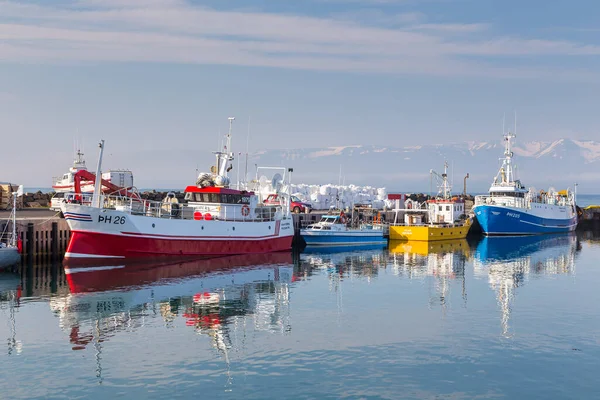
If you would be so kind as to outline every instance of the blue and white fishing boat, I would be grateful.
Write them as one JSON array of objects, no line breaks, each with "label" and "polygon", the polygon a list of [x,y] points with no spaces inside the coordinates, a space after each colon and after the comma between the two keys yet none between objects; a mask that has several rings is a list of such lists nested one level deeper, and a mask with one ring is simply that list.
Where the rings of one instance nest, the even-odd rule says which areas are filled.
[{"label": "blue and white fishing boat", "polygon": [[353,227],[348,227],[345,215],[342,213],[333,215],[324,215],[319,222],[310,225],[300,231],[301,235],[308,246],[344,246],[387,245],[387,240],[384,236],[383,225],[376,223],[364,223],[355,228]]},{"label": "blue and white fishing boat", "polygon": [[516,175],[516,169],[513,163],[512,140],[517,136],[509,132],[504,136],[505,150],[502,165],[489,190],[489,195],[476,196],[473,211],[485,235],[524,235],[569,232],[575,230],[577,223],[577,214],[575,205],[576,197],[575,193],[569,190],[557,191],[551,189],[547,192],[542,191],[538,192],[534,189],[526,189]]}]

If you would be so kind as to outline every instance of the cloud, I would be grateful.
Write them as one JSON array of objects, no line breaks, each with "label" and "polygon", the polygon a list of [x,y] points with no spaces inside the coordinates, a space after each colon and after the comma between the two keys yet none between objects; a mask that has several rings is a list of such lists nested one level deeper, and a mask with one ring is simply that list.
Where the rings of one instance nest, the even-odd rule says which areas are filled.
[{"label": "cloud", "polygon": [[450,24],[430,23],[428,24],[420,24],[412,26],[411,29],[415,30],[432,31],[436,31],[450,33],[452,32],[457,33],[464,33],[479,32],[488,29],[489,25],[482,23],[460,24]]},{"label": "cloud", "polygon": [[[425,23],[423,14],[416,13],[397,14],[384,21],[385,14],[372,12],[370,23],[345,16],[308,16],[253,11],[219,10],[193,5],[185,0],[80,0],[56,5],[27,4],[14,1],[0,1],[0,62],[144,62],[221,64],[321,70],[449,75],[476,75],[521,77],[568,76],[569,70],[547,69],[541,59],[537,65],[504,67],[494,64],[494,58],[527,56],[529,63],[534,56],[600,56],[600,46],[563,41],[491,36],[486,23]],[[573,74],[588,79],[595,72],[577,71]]]}]

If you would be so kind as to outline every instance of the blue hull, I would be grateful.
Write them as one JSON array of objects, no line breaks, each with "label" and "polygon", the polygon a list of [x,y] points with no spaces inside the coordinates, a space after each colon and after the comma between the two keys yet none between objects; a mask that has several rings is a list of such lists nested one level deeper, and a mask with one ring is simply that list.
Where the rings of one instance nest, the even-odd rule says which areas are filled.
[{"label": "blue hull", "polygon": [[489,235],[529,235],[551,233],[564,233],[574,231],[577,225],[577,216],[569,219],[552,219],[539,217],[527,212],[520,211],[510,208],[500,206],[486,205],[481,205],[474,208],[475,216],[479,223],[484,234]]},{"label": "blue hull", "polygon": [[301,231],[301,235],[308,246],[345,246],[368,245],[380,245],[384,246],[387,245],[387,239],[383,237],[383,232],[374,235],[372,231],[367,234],[362,234],[359,232],[343,232],[335,233],[327,232],[327,234],[323,234],[312,232],[308,233]]}]

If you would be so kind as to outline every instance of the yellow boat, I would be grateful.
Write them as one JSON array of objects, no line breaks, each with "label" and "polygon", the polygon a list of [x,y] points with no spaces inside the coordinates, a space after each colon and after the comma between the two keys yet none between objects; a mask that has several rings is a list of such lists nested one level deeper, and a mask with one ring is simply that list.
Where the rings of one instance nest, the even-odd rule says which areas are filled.
[{"label": "yellow boat", "polygon": [[469,218],[462,223],[452,224],[413,224],[391,225],[389,228],[389,236],[390,240],[432,241],[441,241],[466,238],[472,224],[471,219]]},{"label": "yellow boat", "polygon": [[[447,180],[447,163],[445,163],[444,173],[440,175],[433,171],[430,172],[440,178],[441,182],[438,196],[434,199],[421,203],[409,200],[405,204],[406,208],[396,209],[394,221],[389,228],[389,239],[394,240],[436,241],[466,238],[472,224],[471,219],[466,216],[465,203],[463,199],[451,196],[451,187]],[[403,215],[404,223],[398,221]]]}]

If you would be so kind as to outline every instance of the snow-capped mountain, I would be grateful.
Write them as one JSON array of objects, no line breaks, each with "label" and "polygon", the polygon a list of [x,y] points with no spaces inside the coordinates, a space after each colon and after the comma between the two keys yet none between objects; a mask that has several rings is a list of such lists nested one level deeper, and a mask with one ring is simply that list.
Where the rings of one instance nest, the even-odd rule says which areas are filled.
[{"label": "snow-capped mountain", "polygon": [[[251,157],[251,164],[294,167],[293,181],[316,184],[345,182],[360,185],[386,186],[390,190],[415,191],[429,191],[431,186],[430,169],[442,173],[445,160],[450,164],[449,175],[454,183],[454,193],[463,192],[464,176],[468,173],[467,192],[486,192],[498,170],[504,149],[502,141],[494,142],[467,142],[447,144],[425,144],[420,146],[388,147],[365,145],[347,145],[338,147],[264,150],[254,153]],[[600,185],[600,142],[561,139],[550,142],[517,142],[514,147],[515,161],[521,181],[527,186],[539,189],[574,187],[575,182],[579,183],[578,191],[588,193],[597,193]]]}]

